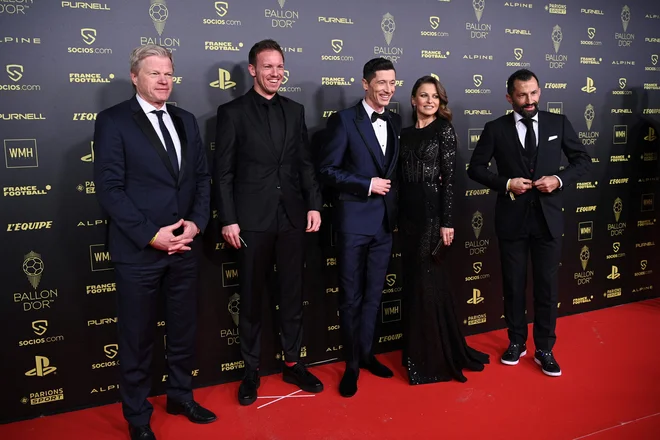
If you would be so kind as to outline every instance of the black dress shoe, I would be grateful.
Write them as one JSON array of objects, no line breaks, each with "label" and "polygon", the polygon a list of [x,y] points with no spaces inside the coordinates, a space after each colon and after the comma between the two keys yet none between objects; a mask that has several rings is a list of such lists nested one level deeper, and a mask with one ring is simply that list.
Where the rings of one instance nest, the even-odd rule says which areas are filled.
[{"label": "black dress shoe", "polygon": [[239,387],[238,394],[238,399],[240,404],[244,406],[250,405],[256,401],[257,397],[257,390],[260,385],[260,379],[258,371],[254,370],[246,369],[245,375]]},{"label": "black dress shoe", "polygon": [[213,422],[217,419],[216,415],[212,412],[206,409],[193,400],[186,402],[176,402],[168,399],[166,409],[167,413],[174,415],[182,414],[186,416],[191,422],[199,424],[205,424]]},{"label": "black dress shoe", "polygon": [[537,364],[541,366],[543,373],[549,376],[556,377],[561,376],[562,372],[551,351],[536,350],[535,354],[534,359]]},{"label": "black dress shoe", "polygon": [[351,397],[355,395],[357,391],[357,383],[359,372],[351,368],[347,368],[340,382],[339,388],[339,392],[341,396],[346,397]]},{"label": "black dress shoe", "polygon": [[283,371],[283,381],[292,384],[296,385],[303,390],[312,393],[318,393],[323,391],[323,385],[319,379],[307,370],[307,369],[300,361],[292,367],[284,366]]},{"label": "black dress shoe", "polygon": [[149,425],[134,426],[129,424],[129,434],[131,440],[155,440],[156,438],[154,434]]},{"label": "black dress shoe", "polygon": [[510,344],[506,351],[501,358],[501,363],[512,366],[519,364],[519,358],[527,354],[526,344],[518,344],[510,343]]},{"label": "black dress shoe", "polygon": [[393,377],[393,372],[387,367],[378,361],[375,356],[371,356],[367,361],[361,361],[359,365],[360,368],[365,369],[369,371],[376,376],[384,378],[389,378]]}]

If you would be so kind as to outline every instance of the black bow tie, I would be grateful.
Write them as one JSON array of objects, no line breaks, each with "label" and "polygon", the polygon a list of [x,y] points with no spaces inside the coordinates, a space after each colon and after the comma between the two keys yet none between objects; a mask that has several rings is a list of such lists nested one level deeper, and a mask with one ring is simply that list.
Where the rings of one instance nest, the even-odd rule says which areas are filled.
[{"label": "black bow tie", "polygon": [[371,121],[372,123],[376,122],[376,120],[380,118],[381,119],[386,122],[387,122],[389,116],[387,111],[385,111],[382,113],[378,113],[374,111],[371,115]]}]

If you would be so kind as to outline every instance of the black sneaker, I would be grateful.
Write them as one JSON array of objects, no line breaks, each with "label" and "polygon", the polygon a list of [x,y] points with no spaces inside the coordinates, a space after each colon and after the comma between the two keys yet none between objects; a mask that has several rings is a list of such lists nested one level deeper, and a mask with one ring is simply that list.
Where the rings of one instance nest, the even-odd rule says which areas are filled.
[{"label": "black sneaker", "polygon": [[526,344],[518,344],[510,343],[509,347],[501,357],[501,363],[513,366],[519,364],[519,358],[527,354]]},{"label": "black sneaker", "polygon": [[260,379],[258,371],[254,370],[246,369],[245,375],[239,387],[238,394],[238,399],[240,404],[244,406],[250,405],[256,401],[257,397],[257,390],[260,385]]},{"label": "black sneaker", "polygon": [[318,393],[323,391],[323,385],[319,379],[307,370],[307,368],[301,362],[297,362],[293,367],[283,366],[283,381],[292,384],[296,385],[303,390],[312,393]]},{"label": "black sneaker", "polygon": [[561,370],[553,355],[551,351],[536,350],[535,353],[534,359],[537,364],[541,366],[543,373],[549,376],[556,377],[561,376]]}]

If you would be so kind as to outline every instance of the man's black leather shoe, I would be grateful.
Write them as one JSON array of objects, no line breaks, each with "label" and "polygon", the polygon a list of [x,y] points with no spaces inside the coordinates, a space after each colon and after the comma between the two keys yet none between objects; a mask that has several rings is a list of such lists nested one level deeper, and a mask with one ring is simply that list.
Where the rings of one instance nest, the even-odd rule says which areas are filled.
[{"label": "man's black leather shoe", "polygon": [[543,373],[549,376],[556,377],[561,376],[562,372],[551,351],[536,350],[535,354],[534,359],[537,364],[541,366]]},{"label": "man's black leather shoe", "polygon": [[257,397],[257,390],[260,385],[260,379],[258,371],[254,370],[246,370],[245,375],[239,387],[238,394],[238,399],[240,404],[244,406],[250,405],[256,401]]},{"label": "man's black leather shoe", "polygon": [[149,425],[134,426],[129,424],[129,434],[131,440],[156,440],[155,436]]},{"label": "man's black leather shoe", "polygon": [[283,366],[283,380],[284,382],[296,385],[303,390],[312,393],[318,393],[323,391],[323,385],[319,379],[307,370],[307,369],[301,362],[297,362],[293,367]]},{"label": "man's black leather shoe", "polygon": [[346,397],[351,397],[355,395],[357,391],[357,384],[359,372],[351,368],[347,368],[340,382],[339,388],[339,392],[341,396]]},{"label": "man's black leather shoe", "polygon": [[375,356],[371,356],[367,361],[361,361],[359,365],[360,368],[370,371],[373,375],[384,378],[389,378],[393,377],[393,372],[387,367],[378,361]]},{"label": "man's black leather shoe", "polygon": [[184,414],[191,422],[199,424],[205,424],[213,422],[217,420],[216,414],[206,409],[193,400],[186,402],[176,402],[168,399],[166,409],[167,413],[174,415]]},{"label": "man's black leather shoe", "polygon": [[527,354],[526,344],[518,344],[510,343],[508,348],[501,358],[501,363],[512,366],[519,364],[519,358]]}]

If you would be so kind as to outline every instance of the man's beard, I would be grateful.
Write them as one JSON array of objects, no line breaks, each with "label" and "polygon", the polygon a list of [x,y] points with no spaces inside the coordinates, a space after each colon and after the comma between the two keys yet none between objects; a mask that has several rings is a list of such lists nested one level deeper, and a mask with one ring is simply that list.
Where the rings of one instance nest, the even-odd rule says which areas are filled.
[{"label": "man's beard", "polygon": [[534,109],[531,111],[525,110],[524,107],[520,107],[516,106],[517,107],[513,109],[524,118],[531,118],[535,116],[538,112],[538,103],[533,103]]}]

